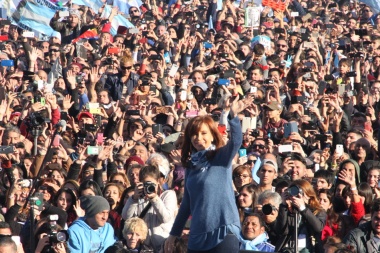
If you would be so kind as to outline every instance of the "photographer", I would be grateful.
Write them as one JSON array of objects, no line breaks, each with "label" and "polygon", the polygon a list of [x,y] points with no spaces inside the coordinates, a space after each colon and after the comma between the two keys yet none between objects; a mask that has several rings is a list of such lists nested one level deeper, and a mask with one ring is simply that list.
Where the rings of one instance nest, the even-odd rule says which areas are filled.
[{"label": "photographer", "polygon": [[159,169],[153,166],[147,166],[142,168],[139,174],[140,182],[136,184],[134,194],[127,201],[122,212],[122,218],[126,220],[132,217],[137,216],[145,221],[148,227],[149,232],[145,244],[153,248],[155,252],[159,251],[163,242],[168,236],[174,222],[175,215],[177,211],[177,200],[175,192],[172,190],[163,191],[159,183],[160,173]]},{"label": "photographer", "polygon": [[[282,203],[280,206],[275,229],[276,233],[284,236],[278,240],[282,240],[282,242],[278,244],[276,250],[286,247],[294,248],[294,232],[295,226],[298,226],[298,247],[297,251],[304,252],[314,252],[318,253],[323,252],[323,249],[321,239],[321,233],[326,221],[326,212],[321,208],[316,194],[311,184],[305,180],[297,180],[292,182],[288,189],[282,193]],[[295,217],[297,211],[300,215],[300,223],[295,225]],[[313,246],[312,237],[316,238]]]}]

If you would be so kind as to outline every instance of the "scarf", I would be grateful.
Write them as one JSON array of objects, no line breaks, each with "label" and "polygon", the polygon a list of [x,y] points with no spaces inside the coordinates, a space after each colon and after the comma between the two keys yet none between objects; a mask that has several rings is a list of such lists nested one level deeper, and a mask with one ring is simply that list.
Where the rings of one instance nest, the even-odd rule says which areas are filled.
[{"label": "scarf", "polygon": [[274,246],[268,243],[266,243],[268,238],[266,231],[252,240],[245,240],[241,235],[241,239],[242,247],[240,248],[247,250],[259,251],[274,252]]},{"label": "scarf", "polygon": [[190,159],[191,168],[196,169],[200,169],[204,170],[208,168],[210,164],[210,162],[207,157],[207,152],[211,150],[215,150],[215,145],[212,144],[210,147],[204,150],[199,151],[195,152],[192,153]]}]

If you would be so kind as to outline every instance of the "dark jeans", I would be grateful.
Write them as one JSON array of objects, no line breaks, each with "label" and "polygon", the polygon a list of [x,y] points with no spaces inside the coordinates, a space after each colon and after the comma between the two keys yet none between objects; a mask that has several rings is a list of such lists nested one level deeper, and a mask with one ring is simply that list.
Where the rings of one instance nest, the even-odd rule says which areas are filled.
[{"label": "dark jeans", "polygon": [[196,251],[188,249],[187,253],[238,253],[239,251],[240,244],[238,238],[233,234],[228,234],[221,243],[220,243],[215,247],[209,250],[203,251]]}]

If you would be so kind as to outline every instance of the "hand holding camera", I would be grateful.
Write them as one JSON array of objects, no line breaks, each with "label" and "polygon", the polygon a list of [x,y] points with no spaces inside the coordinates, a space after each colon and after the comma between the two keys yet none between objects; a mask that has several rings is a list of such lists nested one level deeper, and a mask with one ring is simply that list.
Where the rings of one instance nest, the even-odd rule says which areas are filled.
[{"label": "hand holding camera", "polygon": [[140,198],[154,199],[157,195],[156,190],[156,184],[150,181],[147,181],[143,183],[138,183],[135,188],[135,192],[133,196],[133,199],[136,200]]}]

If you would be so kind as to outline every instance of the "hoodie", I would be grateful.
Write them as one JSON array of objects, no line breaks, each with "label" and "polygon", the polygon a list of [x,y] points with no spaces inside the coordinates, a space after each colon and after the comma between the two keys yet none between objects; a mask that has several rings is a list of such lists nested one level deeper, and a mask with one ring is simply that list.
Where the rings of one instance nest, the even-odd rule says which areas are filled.
[{"label": "hoodie", "polygon": [[114,236],[114,230],[112,226],[108,223],[96,230],[92,229],[85,221],[86,217],[82,217],[75,221],[73,223],[68,230],[69,237],[68,246],[71,253],[96,253],[103,253],[108,247],[112,245],[116,242],[116,238]]}]

